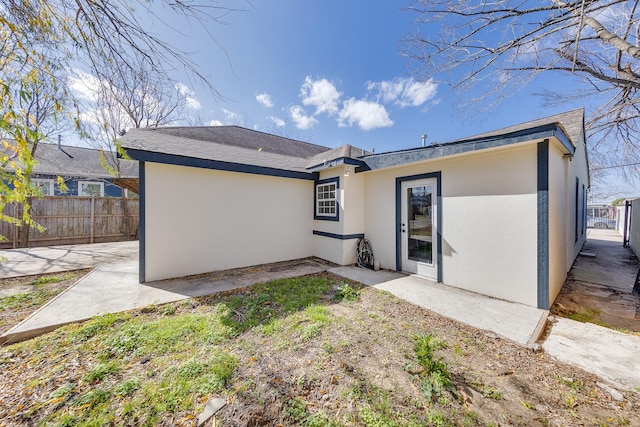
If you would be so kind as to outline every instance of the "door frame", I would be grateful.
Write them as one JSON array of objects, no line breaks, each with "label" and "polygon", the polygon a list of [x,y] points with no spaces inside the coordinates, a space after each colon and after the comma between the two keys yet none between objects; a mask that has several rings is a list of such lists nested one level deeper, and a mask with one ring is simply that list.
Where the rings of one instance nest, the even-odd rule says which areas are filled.
[{"label": "door frame", "polygon": [[436,212],[436,260],[437,282],[442,282],[443,269],[442,266],[442,220],[441,171],[400,177],[396,177],[396,186],[395,191],[396,207],[396,271],[402,271],[402,214],[402,184],[407,181],[436,178],[436,202],[437,207]]}]

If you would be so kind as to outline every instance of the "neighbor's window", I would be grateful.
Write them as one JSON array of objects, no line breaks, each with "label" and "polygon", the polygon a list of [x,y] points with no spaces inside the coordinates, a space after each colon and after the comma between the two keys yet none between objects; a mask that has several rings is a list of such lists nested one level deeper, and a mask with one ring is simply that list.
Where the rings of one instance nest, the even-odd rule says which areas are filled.
[{"label": "neighbor's window", "polygon": [[315,214],[318,219],[327,219],[338,220],[338,214],[337,192],[338,188],[338,178],[319,182],[316,186],[316,205]]},{"label": "neighbor's window", "polygon": [[54,196],[54,179],[32,179],[32,185],[40,191],[43,196]]},{"label": "neighbor's window", "polygon": [[104,197],[104,183],[100,182],[82,181],[78,181],[78,196],[95,197]]}]

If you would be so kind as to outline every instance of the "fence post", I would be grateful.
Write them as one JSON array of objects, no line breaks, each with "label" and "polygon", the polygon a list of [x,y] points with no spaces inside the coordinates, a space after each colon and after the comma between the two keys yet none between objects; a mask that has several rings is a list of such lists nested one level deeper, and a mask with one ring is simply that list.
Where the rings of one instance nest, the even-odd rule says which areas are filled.
[{"label": "fence post", "polygon": [[[18,236],[18,227],[17,222],[14,222],[13,227],[13,249],[17,248]],[[18,207],[18,206],[17,202],[13,202],[13,217],[17,219],[18,211],[17,213]]]},{"label": "fence post", "polygon": [[94,235],[95,229],[94,231],[95,225],[94,227],[95,219],[95,213],[94,215],[95,207],[95,198],[91,196],[90,217],[90,243],[94,243]]}]

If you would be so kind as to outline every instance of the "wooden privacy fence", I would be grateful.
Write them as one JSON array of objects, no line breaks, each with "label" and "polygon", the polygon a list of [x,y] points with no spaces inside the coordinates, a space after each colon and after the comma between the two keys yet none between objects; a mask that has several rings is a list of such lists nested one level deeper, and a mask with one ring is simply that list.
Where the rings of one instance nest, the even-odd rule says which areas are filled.
[{"label": "wooden privacy fence", "polygon": [[[20,243],[24,238],[21,233],[28,231],[28,247],[73,244],[114,242],[119,241],[134,240],[138,238],[138,226],[139,200],[135,199],[108,197],[88,197],[48,196],[41,198],[33,198],[31,205],[31,215],[34,221],[46,229],[41,233],[36,229],[25,227],[21,227],[5,222],[0,222],[0,234],[8,239],[0,243],[0,248],[13,248],[20,247]],[[6,206],[3,213],[12,216],[20,213],[21,206],[12,204]]]}]

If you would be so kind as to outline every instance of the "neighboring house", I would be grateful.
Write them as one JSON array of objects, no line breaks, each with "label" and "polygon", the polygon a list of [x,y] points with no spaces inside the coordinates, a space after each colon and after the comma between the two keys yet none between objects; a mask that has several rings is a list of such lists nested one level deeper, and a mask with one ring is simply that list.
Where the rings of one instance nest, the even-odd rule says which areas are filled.
[{"label": "neighboring house", "polygon": [[378,154],[367,153],[350,145],[332,149],[233,126],[212,127],[133,129],[121,140],[129,155],[140,162],[140,282],[146,282],[219,270],[315,256],[343,265],[355,263],[357,240],[364,236],[370,241],[376,259],[384,268],[422,275],[438,282],[495,297],[547,309],[553,302],[586,238],[585,210],[589,180],[584,127],[584,111],[580,109],[452,142]]},{"label": "neighboring house", "polygon": [[[77,196],[100,197],[121,197],[128,192],[115,183],[118,179],[137,181],[138,177],[138,162],[127,160],[119,160],[121,169],[121,177],[117,178],[106,170],[102,164],[100,151],[96,149],[68,146],[57,144],[44,143],[40,142],[34,156],[37,161],[32,174],[32,183],[40,188],[43,196]],[[66,191],[61,191],[57,181],[59,176],[65,181]]]}]

